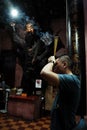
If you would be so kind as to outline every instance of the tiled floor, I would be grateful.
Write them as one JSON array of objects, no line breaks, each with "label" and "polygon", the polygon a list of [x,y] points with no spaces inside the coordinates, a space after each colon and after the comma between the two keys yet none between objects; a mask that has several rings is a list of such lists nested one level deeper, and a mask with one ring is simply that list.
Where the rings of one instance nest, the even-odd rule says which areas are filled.
[{"label": "tiled floor", "polygon": [[31,121],[25,120],[10,116],[9,115],[0,113],[0,130],[50,130],[50,117],[49,116],[43,117],[35,121]]},{"label": "tiled floor", "polygon": [[[41,118],[35,121],[32,121],[26,120],[16,117],[11,116],[7,114],[4,114],[0,113],[0,130],[50,130],[50,116],[41,117]],[[77,123],[78,122],[80,118],[77,116],[76,119]],[[85,117],[86,122],[87,124],[87,117]],[[86,130],[87,130],[87,128],[85,129]]]}]

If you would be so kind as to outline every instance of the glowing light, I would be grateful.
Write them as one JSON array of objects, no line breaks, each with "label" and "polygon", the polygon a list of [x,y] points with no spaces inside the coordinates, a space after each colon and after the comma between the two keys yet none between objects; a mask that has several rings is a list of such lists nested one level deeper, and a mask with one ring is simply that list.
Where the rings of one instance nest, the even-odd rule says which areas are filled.
[{"label": "glowing light", "polygon": [[11,16],[15,18],[18,16],[18,10],[16,9],[12,9],[11,12]]}]

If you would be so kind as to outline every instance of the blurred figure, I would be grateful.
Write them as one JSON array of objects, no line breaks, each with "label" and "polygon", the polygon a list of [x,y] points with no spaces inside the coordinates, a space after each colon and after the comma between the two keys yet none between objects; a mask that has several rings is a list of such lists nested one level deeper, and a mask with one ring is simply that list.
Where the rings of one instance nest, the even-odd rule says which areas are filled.
[{"label": "blurred figure", "polygon": [[25,41],[25,29],[23,25],[21,24],[13,24],[13,36],[14,46],[16,54],[16,55],[19,59],[22,66],[24,69],[25,57],[25,50],[26,46]]},{"label": "blurred figure", "polygon": [[24,92],[25,92],[29,95],[32,95],[35,87],[35,79],[36,79],[35,75],[36,71],[35,73],[33,63],[32,61],[34,53],[33,49],[35,45],[36,46],[37,45],[38,37],[35,31],[33,24],[28,22],[26,25],[25,31],[26,29],[25,36],[25,60],[24,67],[23,71],[24,71],[23,75],[22,84]]}]

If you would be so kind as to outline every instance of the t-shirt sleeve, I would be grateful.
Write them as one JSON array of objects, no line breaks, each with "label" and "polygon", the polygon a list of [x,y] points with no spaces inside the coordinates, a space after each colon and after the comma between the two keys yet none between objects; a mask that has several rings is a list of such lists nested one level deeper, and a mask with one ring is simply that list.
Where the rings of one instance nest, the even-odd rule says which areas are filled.
[{"label": "t-shirt sleeve", "polygon": [[65,74],[58,74],[60,82],[59,89],[63,90],[70,91],[74,90],[74,88],[79,88],[80,86],[80,81],[77,77],[77,76]]}]

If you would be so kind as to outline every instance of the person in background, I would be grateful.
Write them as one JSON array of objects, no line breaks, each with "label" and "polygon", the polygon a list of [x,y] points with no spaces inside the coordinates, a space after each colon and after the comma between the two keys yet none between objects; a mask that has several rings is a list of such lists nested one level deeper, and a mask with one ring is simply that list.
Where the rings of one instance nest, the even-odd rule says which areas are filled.
[{"label": "person in background", "polygon": [[54,56],[49,57],[48,62],[42,69],[40,73],[40,74],[44,80],[45,79],[50,85],[55,86],[58,88],[58,92],[56,96],[52,107],[51,114],[51,130],[72,130],[76,125],[75,117],[76,115],[77,110],[79,105],[80,99],[80,89],[81,91],[80,85],[80,81],[79,77],[78,77],[72,73],[71,68],[72,63],[70,57],[67,55],[63,55],[56,59],[55,58]]},{"label": "person in background", "polygon": [[17,23],[12,23],[13,31],[13,38],[15,53],[18,58],[19,58],[21,65],[23,68],[24,70],[25,56],[25,45],[26,47],[25,40],[25,32],[24,25]]},{"label": "person in background", "polygon": [[36,79],[35,74],[34,67],[32,63],[32,61],[34,53],[33,48],[36,44],[38,39],[38,37],[35,31],[34,25],[30,22],[28,22],[27,24],[26,22],[25,33],[25,59],[23,71],[22,85],[24,92],[28,94],[28,95],[32,95],[34,90],[35,84],[35,77]]}]

